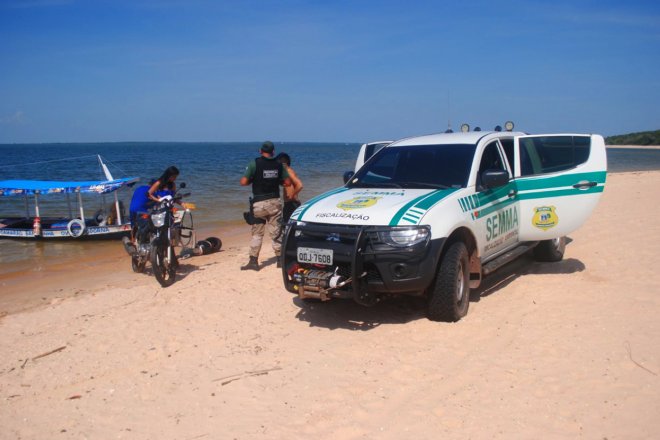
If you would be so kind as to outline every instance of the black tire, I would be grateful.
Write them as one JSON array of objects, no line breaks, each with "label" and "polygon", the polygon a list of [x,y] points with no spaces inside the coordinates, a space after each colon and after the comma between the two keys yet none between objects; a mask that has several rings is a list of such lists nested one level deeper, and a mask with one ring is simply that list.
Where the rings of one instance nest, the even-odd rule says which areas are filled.
[{"label": "black tire", "polygon": [[100,225],[106,221],[107,220],[107,216],[104,210],[100,209],[94,214],[93,218],[96,225]]},{"label": "black tire", "polygon": [[131,257],[132,263],[132,268],[134,272],[139,273],[143,273],[145,269],[146,263],[146,258],[142,258],[134,256]]},{"label": "black tire", "polygon": [[430,320],[453,322],[458,321],[467,314],[470,294],[469,281],[469,260],[467,248],[461,241],[452,244],[442,258],[438,270],[435,282],[429,292],[427,316]]},{"label": "black tire", "polygon": [[176,276],[176,267],[177,265],[176,258],[173,248],[171,253],[172,261],[167,262],[168,251],[168,247],[162,244],[153,243],[151,248],[150,259],[154,275],[162,287],[168,287],[174,283]]},{"label": "black tire", "polygon": [[202,251],[202,255],[207,255],[213,252],[213,247],[211,243],[209,241],[205,240],[201,240],[196,243],[196,247],[199,247]]},{"label": "black tire", "polygon": [[222,246],[222,242],[219,238],[215,237],[209,237],[204,240],[212,245],[212,252],[219,252]]},{"label": "black tire", "polygon": [[557,262],[563,259],[566,243],[566,237],[560,237],[555,239],[541,241],[533,250],[534,257],[537,261],[544,262]]}]

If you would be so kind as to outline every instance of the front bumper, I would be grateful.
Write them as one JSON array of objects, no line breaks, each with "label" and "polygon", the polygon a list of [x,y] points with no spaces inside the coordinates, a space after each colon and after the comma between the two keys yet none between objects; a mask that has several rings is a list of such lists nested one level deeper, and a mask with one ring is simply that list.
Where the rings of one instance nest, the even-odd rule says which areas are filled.
[{"label": "front bumper", "polygon": [[[295,274],[313,271],[316,278],[323,271],[328,277],[332,274],[350,282],[338,288],[325,289],[320,299],[328,299],[332,297],[349,297],[364,305],[372,305],[381,294],[398,294],[421,295],[433,280],[444,239],[429,240],[415,245],[403,248],[394,248],[379,241],[378,232],[392,229],[388,227],[366,226],[349,226],[307,223],[303,225],[293,223],[286,226],[282,249],[283,259],[282,272],[285,287],[291,292],[304,296],[305,283],[300,280],[305,277]],[[297,250],[300,246],[333,250],[333,265],[325,266],[297,263]]]}]

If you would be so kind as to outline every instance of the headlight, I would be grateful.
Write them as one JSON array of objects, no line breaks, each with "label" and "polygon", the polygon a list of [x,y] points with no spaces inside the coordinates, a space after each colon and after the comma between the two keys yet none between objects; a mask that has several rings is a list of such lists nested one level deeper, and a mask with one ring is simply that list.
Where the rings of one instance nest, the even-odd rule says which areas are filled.
[{"label": "headlight", "polygon": [[[288,228],[294,227],[292,226],[304,227],[306,226],[306,222],[300,221],[298,221],[290,219],[287,225],[287,229]],[[297,228],[294,232],[294,237],[299,237],[303,235],[302,231],[301,230]],[[288,233],[288,229],[287,230],[286,232]]]},{"label": "headlight", "polygon": [[382,231],[378,233],[379,239],[381,242],[394,247],[409,247],[424,242],[428,242],[430,235],[430,231],[428,227],[420,227],[416,228],[394,229],[387,231]]},{"label": "headlight", "polygon": [[164,225],[167,212],[166,211],[162,211],[162,212],[155,213],[151,215],[151,219],[154,226],[156,227],[160,227]]}]

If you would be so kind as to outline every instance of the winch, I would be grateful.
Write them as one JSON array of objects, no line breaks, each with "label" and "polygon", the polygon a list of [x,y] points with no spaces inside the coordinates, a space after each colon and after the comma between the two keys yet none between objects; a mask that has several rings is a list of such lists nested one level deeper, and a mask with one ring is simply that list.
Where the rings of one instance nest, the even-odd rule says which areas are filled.
[{"label": "winch", "polygon": [[329,292],[338,289],[351,282],[350,278],[346,279],[342,276],[337,274],[337,268],[334,272],[319,270],[314,270],[299,268],[296,272],[292,274],[292,278],[298,289],[299,298],[313,298],[325,301],[330,300]]}]

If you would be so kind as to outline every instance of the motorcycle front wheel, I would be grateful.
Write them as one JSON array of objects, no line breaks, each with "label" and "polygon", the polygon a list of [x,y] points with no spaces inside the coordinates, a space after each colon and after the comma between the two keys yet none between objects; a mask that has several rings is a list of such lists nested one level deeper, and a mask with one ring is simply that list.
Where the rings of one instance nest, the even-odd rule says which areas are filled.
[{"label": "motorcycle front wheel", "polygon": [[150,255],[150,259],[154,275],[162,287],[168,287],[174,283],[176,275],[176,257],[173,248],[171,254],[171,260],[168,256],[168,246],[159,244],[154,246],[153,244]]}]

